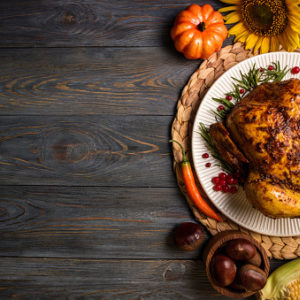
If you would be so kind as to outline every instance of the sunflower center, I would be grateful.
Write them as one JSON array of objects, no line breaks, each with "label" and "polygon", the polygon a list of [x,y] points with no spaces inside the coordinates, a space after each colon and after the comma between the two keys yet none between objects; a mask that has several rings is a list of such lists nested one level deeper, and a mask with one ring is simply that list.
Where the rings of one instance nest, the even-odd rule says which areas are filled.
[{"label": "sunflower center", "polygon": [[287,8],[284,0],[242,0],[241,9],[242,21],[249,31],[261,36],[275,36],[283,32],[287,25],[288,20],[287,15]]}]

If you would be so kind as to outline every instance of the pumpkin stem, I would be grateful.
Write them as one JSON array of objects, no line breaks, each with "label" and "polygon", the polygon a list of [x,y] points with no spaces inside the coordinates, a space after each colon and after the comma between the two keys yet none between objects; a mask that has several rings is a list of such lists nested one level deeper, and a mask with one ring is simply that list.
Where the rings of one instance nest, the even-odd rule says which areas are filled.
[{"label": "pumpkin stem", "polygon": [[202,33],[206,28],[205,29],[205,24],[206,23],[202,22],[200,23],[199,23],[198,28]]}]

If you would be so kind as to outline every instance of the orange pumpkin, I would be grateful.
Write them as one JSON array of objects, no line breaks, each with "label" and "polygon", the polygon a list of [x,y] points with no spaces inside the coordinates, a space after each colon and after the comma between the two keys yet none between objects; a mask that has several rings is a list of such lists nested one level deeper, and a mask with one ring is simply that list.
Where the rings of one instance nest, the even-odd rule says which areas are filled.
[{"label": "orange pumpkin", "polygon": [[227,36],[227,29],[224,24],[223,17],[218,11],[214,11],[211,5],[207,4],[200,6],[196,4],[192,4],[185,10],[179,13],[171,30],[171,38],[173,39],[176,50],[182,52],[187,59],[207,59],[215,52],[219,50]]}]

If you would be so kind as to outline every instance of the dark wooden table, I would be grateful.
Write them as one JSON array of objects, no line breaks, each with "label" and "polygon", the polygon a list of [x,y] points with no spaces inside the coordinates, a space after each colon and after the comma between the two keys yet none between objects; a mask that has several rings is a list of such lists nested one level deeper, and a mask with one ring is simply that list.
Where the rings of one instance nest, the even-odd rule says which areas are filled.
[{"label": "dark wooden table", "polygon": [[[172,167],[172,155],[169,143],[170,128],[176,109],[176,103],[182,89],[201,61],[189,61],[174,50],[169,32],[175,17],[190,2],[171,0],[166,1],[58,0],[1,0],[0,5],[0,177],[1,184],[0,205],[0,270],[0,299],[225,299],[212,289],[206,277],[200,258],[200,251],[188,253],[177,250],[172,241],[172,229],[180,222],[194,220],[177,186]],[[216,10],[223,5],[216,0],[208,0]],[[272,269],[281,264],[272,260]],[[232,44],[232,39],[227,39],[224,45]]]}]

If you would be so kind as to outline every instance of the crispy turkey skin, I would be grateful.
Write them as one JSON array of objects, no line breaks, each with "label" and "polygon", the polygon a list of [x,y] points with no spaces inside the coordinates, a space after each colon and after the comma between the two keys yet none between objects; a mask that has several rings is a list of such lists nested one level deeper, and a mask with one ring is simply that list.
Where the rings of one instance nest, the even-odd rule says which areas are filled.
[{"label": "crispy turkey skin", "polygon": [[231,138],[245,156],[249,162],[249,172],[244,187],[246,195],[253,205],[264,214],[271,217],[295,217],[300,216],[300,80],[296,79],[292,79],[275,83],[266,83],[261,85],[256,88],[240,101],[232,110],[227,117],[225,124]]}]

